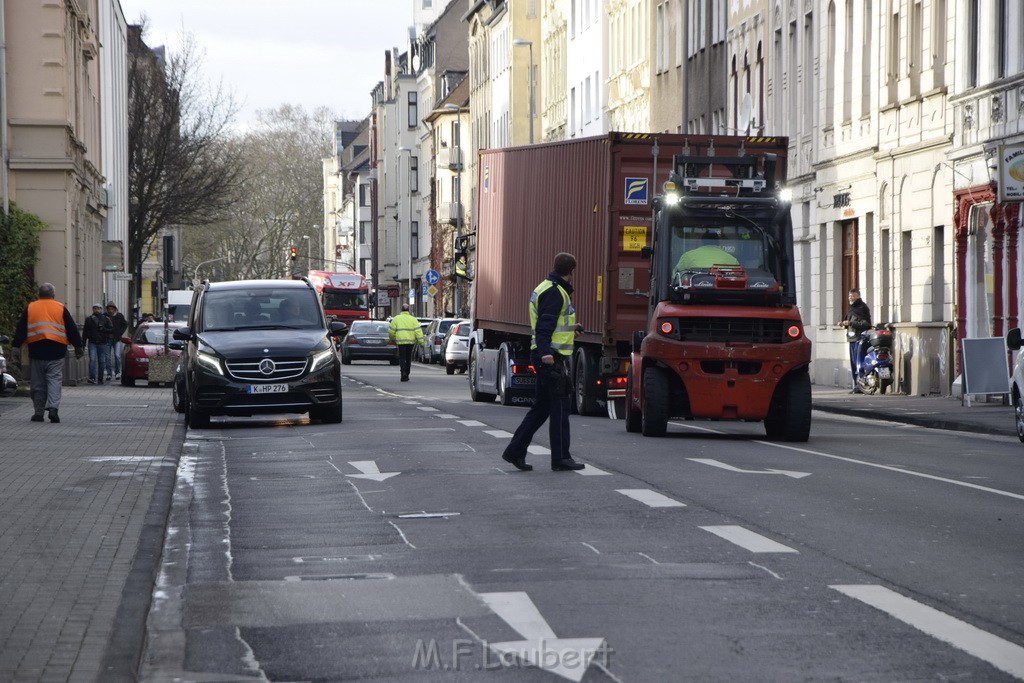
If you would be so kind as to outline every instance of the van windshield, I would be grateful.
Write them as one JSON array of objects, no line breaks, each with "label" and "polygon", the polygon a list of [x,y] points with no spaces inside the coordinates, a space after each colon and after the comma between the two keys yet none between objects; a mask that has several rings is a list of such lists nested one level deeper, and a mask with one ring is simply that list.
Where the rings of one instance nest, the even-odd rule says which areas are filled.
[{"label": "van windshield", "polygon": [[324,317],[313,291],[304,289],[284,288],[253,291],[227,290],[207,292],[202,309],[201,329],[205,331],[232,330],[251,328],[325,328]]}]

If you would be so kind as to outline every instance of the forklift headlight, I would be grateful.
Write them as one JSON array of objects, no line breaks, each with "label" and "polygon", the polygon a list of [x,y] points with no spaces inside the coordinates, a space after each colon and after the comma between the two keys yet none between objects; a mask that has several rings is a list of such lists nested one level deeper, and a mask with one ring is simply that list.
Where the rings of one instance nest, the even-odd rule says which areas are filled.
[{"label": "forklift headlight", "polygon": [[659,328],[660,332],[665,335],[668,336],[672,335],[674,331],[674,326],[672,322],[668,320],[660,322]]},{"label": "forklift headlight", "polygon": [[792,339],[798,339],[802,333],[801,329],[799,325],[790,325],[787,329],[787,335]]},{"label": "forklift headlight", "polygon": [[792,203],[793,197],[793,193],[791,189],[787,188],[782,188],[779,193],[779,199],[783,202],[788,203]]}]

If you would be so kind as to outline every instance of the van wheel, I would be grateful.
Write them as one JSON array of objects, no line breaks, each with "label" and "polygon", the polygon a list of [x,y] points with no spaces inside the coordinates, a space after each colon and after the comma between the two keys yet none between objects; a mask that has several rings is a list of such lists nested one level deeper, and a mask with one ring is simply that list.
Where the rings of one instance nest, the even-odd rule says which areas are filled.
[{"label": "van wheel", "polygon": [[190,401],[187,411],[188,424],[189,428],[197,429],[208,428],[211,422],[210,415],[195,408]]},{"label": "van wheel", "polygon": [[326,424],[335,424],[343,422],[343,403],[339,400],[338,404],[333,407],[311,411],[310,418],[317,419]]},{"label": "van wheel", "polygon": [[668,415],[668,382],[664,372],[658,367],[647,367],[643,373],[643,389],[641,427],[641,431],[644,436],[655,437],[660,437],[665,435],[667,431]]}]

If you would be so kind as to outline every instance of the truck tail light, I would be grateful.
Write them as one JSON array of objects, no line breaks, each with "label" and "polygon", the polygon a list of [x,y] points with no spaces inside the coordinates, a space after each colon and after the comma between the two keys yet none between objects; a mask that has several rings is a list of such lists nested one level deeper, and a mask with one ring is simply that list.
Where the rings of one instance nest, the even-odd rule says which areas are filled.
[{"label": "truck tail light", "polygon": [[536,374],[536,368],[531,364],[514,364],[512,367],[512,374]]}]

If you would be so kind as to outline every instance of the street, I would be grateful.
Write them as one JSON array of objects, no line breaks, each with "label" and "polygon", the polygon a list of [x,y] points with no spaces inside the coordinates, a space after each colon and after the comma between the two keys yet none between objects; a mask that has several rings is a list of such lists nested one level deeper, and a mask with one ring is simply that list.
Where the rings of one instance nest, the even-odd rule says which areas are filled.
[{"label": "street", "polygon": [[464,375],[446,376],[440,366],[413,365],[411,382],[400,384],[398,370],[381,362],[346,365],[344,423],[312,425],[305,416],[216,420],[210,429],[188,430],[176,482],[142,661],[141,680],[570,680],[599,681],[1024,679],[1024,482],[1020,444],[1010,430],[995,434],[943,431],[816,412],[808,444],[767,442],[761,423],[671,422],[666,439],[627,434],[621,421],[572,416],[573,456],[588,465],[582,472],[552,472],[548,465],[546,427],[535,436],[530,472],[517,472],[499,456],[525,410],[471,402]]}]

